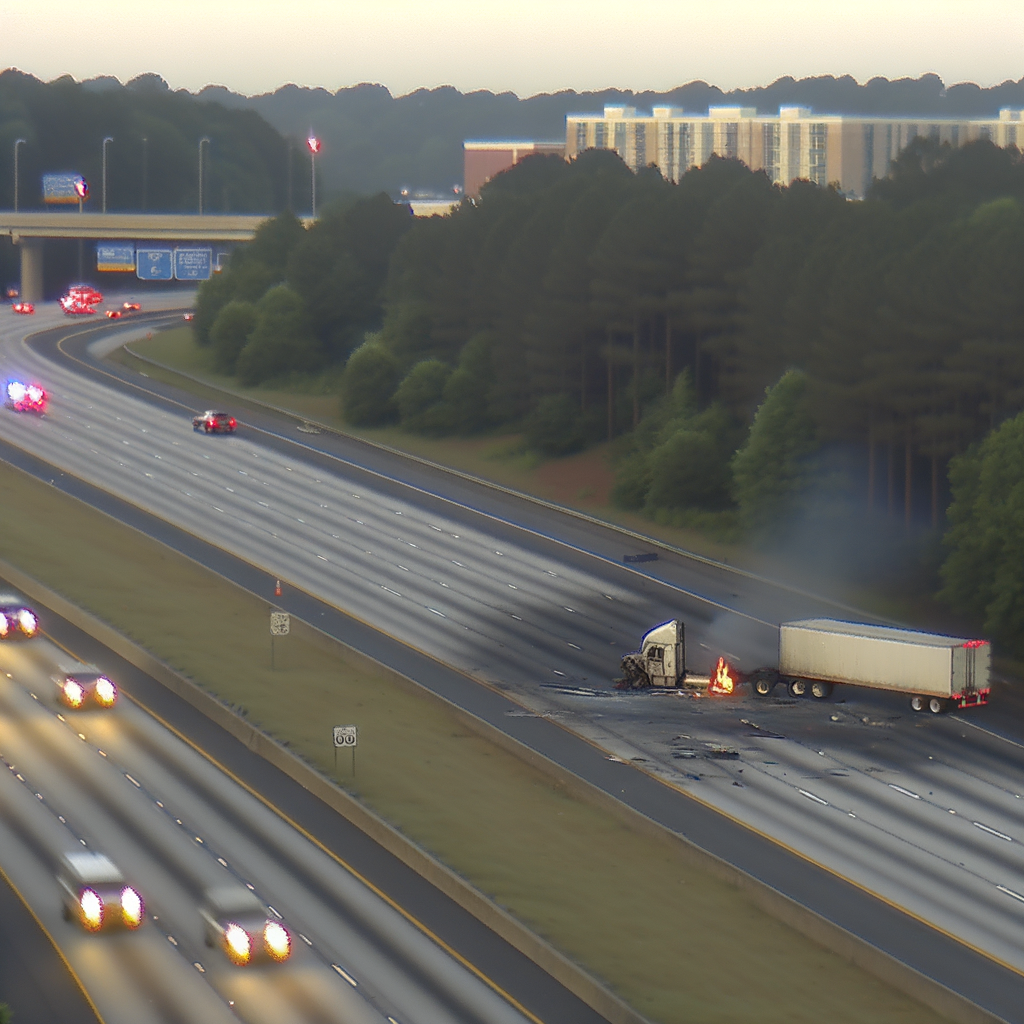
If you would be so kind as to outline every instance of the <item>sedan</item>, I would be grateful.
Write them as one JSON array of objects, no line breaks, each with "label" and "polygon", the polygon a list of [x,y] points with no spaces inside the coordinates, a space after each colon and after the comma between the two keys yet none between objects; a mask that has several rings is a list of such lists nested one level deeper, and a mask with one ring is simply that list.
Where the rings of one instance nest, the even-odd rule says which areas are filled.
[{"label": "sedan", "polygon": [[193,418],[192,422],[194,431],[202,430],[206,433],[235,433],[237,426],[236,418],[224,412],[209,410]]},{"label": "sedan", "polygon": [[34,314],[34,306],[32,303],[22,302],[17,302],[12,304],[12,311],[17,314],[29,315]]}]

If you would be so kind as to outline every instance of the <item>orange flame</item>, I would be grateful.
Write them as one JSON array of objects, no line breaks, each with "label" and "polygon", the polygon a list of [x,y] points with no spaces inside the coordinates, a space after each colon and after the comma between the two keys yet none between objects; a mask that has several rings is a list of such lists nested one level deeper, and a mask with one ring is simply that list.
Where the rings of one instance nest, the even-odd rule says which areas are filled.
[{"label": "orange flame", "polygon": [[708,690],[709,694],[728,695],[733,694],[735,684],[733,679],[729,672],[729,667],[723,657],[719,657],[716,669],[711,675]]}]

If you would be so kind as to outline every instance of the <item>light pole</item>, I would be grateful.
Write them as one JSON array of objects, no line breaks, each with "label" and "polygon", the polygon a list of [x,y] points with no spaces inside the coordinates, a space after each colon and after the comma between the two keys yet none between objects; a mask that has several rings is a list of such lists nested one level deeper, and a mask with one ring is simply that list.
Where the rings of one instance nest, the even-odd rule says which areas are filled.
[{"label": "light pole", "polygon": [[311,153],[311,197],[312,217],[315,221],[316,215],[315,164],[315,158],[321,147],[321,141],[313,135],[311,130],[307,141],[307,145]]},{"label": "light pole", "polygon": [[112,137],[104,137],[102,145],[102,212],[107,213],[107,146],[110,142],[114,141]]},{"label": "light pole", "polygon": [[147,151],[148,137],[142,137],[142,211],[145,212],[147,208]]},{"label": "light pole", "polygon": [[203,215],[203,144],[210,144],[210,139],[204,136],[199,141],[199,145],[198,149],[199,153],[199,214]]},{"label": "light pole", "polygon": [[17,212],[19,207],[19,147],[27,142],[24,138],[19,138],[14,141],[14,212]]}]

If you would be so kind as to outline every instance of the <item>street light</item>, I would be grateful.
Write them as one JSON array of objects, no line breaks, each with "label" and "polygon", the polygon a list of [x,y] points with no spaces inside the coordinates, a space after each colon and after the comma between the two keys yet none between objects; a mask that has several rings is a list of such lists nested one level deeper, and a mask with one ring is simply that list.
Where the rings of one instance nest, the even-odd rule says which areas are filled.
[{"label": "street light", "polygon": [[210,144],[210,139],[204,136],[199,141],[198,152],[199,150],[199,214],[203,215],[203,144]]},{"label": "street light", "polygon": [[307,145],[311,153],[311,195],[312,219],[316,219],[316,201],[315,178],[315,158],[321,147],[321,141],[313,135],[311,130],[307,141]]},{"label": "street light", "polygon": [[107,213],[107,146],[110,142],[114,141],[112,137],[104,137],[102,145],[102,212]]},{"label": "street light", "polygon": [[19,202],[19,146],[25,144],[27,140],[19,138],[14,141],[14,212],[18,212]]}]

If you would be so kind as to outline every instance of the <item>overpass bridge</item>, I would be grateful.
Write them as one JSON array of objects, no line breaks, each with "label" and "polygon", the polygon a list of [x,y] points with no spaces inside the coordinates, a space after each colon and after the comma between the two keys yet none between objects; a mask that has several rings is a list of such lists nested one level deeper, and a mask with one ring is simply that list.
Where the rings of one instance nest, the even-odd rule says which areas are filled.
[{"label": "overpass bridge", "polygon": [[[87,239],[100,241],[191,242],[242,242],[251,240],[259,226],[273,215],[249,215],[237,214],[215,215],[139,213],[86,213],[75,210],[0,212],[0,236],[9,236],[20,249],[21,277],[21,296],[25,301],[38,302],[43,298],[43,243],[46,238]],[[304,222],[307,226],[312,221],[307,217]]]}]

